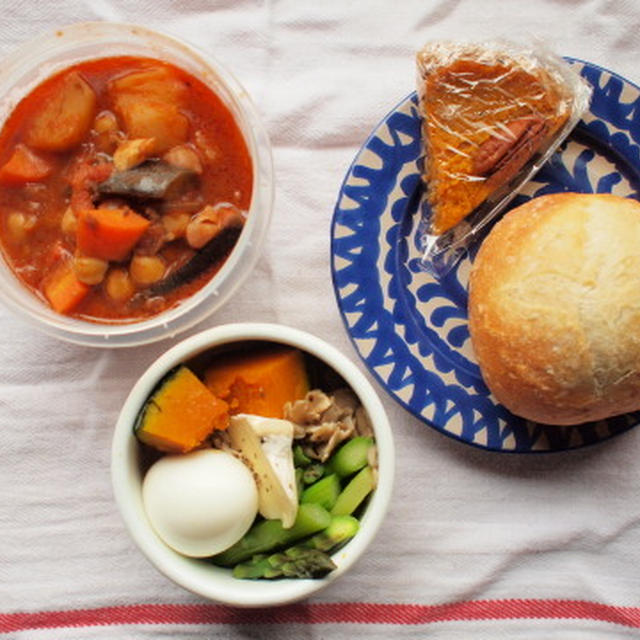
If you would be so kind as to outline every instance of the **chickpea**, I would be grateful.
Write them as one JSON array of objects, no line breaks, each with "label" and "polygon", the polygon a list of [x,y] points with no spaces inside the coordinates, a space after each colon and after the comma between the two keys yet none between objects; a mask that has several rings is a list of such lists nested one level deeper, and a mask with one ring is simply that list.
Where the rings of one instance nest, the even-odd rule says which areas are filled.
[{"label": "chickpea", "polygon": [[76,232],[77,226],[77,218],[70,205],[65,211],[62,218],[61,223],[61,229],[64,234],[68,236],[74,236]]},{"label": "chickpea", "polygon": [[117,302],[125,302],[131,298],[135,292],[135,287],[127,271],[121,268],[114,268],[109,271],[106,277],[105,284],[105,288],[108,295],[111,299]]},{"label": "chickpea", "polygon": [[134,255],[130,263],[129,271],[132,281],[141,286],[147,286],[160,280],[164,275],[166,267],[164,261],[158,256]]},{"label": "chickpea", "polygon": [[227,203],[221,203],[215,206],[208,205],[193,217],[187,226],[186,237],[188,244],[195,249],[200,249],[225,228],[229,226],[241,226],[244,222],[244,218],[242,213],[238,208],[231,204]]},{"label": "chickpea", "polygon": [[25,241],[30,231],[35,227],[37,220],[36,216],[32,214],[26,214],[22,212],[11,212],[7,218],[7,229],[11,238],[15,244],[19,244]]},{"label": "chickpea", "polygon": [[93,127],[94,131],[99,134],[107,133],[112,131],[114,132],[118,130],[118,125],[116,117],[111,111],[102,111],[95,119]]},{"label": "chickpea", "polygon": [[96,285],[103,281],[109,265],[107,261],[92,257],[78,255],[74,257],[73,266],[76,277],[82,282],[89,285]]},{"label": "chickpea", "polygon": [[195,249],[200,249],[220,231],[219,213],[213,206],[207,206],[194,216],[189,223],[186,229],[186,238],[189,245]]},{"label": "chickpea", "polygon": [[163,159],[168,163],[177,167],[193,171],[198,174],[202,174],[202,164],[196,151],[188,145],[180,145],[173,147],[163,155]]},{"label": "chickpea", "polygon": [[161,221],[165,231],[165,240],[169,242],[185,236],[186,231],[190,218],[190,214],[183,212],[167,213],[162,217]]},{"label": "chickpea", "polygon": [[93,129],[96,134],[94,140],[97,150],[111,155],[117,147],[120,141],[124,139],[124,134],[119,131],[116,117],[112,112],[106,111],[98,115],[94,122]]}]

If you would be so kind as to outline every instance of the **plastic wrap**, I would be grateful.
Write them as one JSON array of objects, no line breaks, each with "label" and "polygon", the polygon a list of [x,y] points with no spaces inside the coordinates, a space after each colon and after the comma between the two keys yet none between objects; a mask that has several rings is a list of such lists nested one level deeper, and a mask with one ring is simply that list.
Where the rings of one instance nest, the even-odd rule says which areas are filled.
[{"label": "plastic wrap", "polygon": [[502,211],[524,183],[534,175],[572,130],[589,104],[591,89],[565,61],[543,49],[523,48],[511,43],[500,42],[479,44],[439,42],[426,45],[417,55],[418,78],[417,83],[422,124],[424,193],[420,203],[421,220],[418,229],[422,268],[438,276],[446,274],[476,239],[482,227]]}]

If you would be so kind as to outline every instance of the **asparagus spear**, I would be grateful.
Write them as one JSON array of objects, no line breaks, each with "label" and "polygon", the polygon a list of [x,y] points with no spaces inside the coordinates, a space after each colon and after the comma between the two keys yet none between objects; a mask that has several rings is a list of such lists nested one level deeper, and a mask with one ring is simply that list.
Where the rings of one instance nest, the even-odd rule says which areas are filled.
[{"label": "asparagus spear", "polygon": [[329,473],[336,473],[342,478],[350,476],[366,466],[369,461],[369,453],[374,444],[373,437],[357,436],[348,441],[337,450],[331,457],[327,465]]},{"label": "asparagus spear", "polygon": [[300,544],[306,546],[325,552],[332,552],[351,538],[356,534],[359,528],[359,522],[355,517],[348,515],[337,515],[332,517],[331,521],[328,527],[312,536],[309,540]]},{"label": "asparagus spear", "polygon": [[302,479],[304,484],[307,485],[312,484],[321,478],[324,474],[325,470],[325,465],[318,463],[313,463],[306,467],[303,471]]},{"label": "asparagus spear", "polygon": [[331,521],[331,517],[326,509],[317,504],[310,503],[300,505],[293,526],[287,529],[283,528],[281,520],[263,520],[256,524],[237,542],[228,549],[212,557],[211,561],[215,564],[222,566],[233,566],[250,558],[256,554],[275,551],[324,529],[328,527]]},{"label": "asparagus spear", "polygon": [[249,561],[236,565],[233,570],[234,577],[244,579],[291,577],[292,578],[317,578],[322,577],[335,568],[337,568],[328,553],[355,535],[359,527],[358,520],[350,516],[334,516],[327,528],[306,541],[291,547],[280,553],[272,554],[256,554]]},{"label": "asparagus spear", "polygon": [[294,466],[299,467],[305,467],[309,465],[312,461],[304,452],[300,444],[296,444],[293,449]]},{"label": "asparagus spear", "polygon": [[266,578],[271,579],[283,577],[290,578],[320,578],[337,567],[328,555],[321,551],[297,547],[293,547],[283,552],[270,555],[261,554],[255,556],[248,562],[236,565],[232,572],[234,577],[242,579],[249,579]]},{"label": "asparagus spear", "polygon": [[296,482],[297,494],[299,496],[301,495],[304,489],[303,476],[303,469],[300,467],[295,467],[295,478]]},{"label": "asparagus spear", "polygon": [[331,515],[347,515],[352,514],[374,488],[375,480],[372,468],[370,466],[366,466],[357,473],[349,482],[340,494],[331,510]]},{"label": "asparagus spear", "polygon": [[339,478],[336,474],[331,474],[308,486],[301,494],[300,499],[300,503],[314,503],[319,504],[328,510],[332,509],[341,491],[341,486]]}]

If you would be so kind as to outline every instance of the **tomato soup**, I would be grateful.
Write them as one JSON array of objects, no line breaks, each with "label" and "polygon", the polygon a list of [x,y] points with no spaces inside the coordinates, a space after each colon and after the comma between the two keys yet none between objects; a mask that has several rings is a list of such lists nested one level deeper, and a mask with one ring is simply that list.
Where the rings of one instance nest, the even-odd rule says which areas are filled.
[{"label": "tomato soup", "polygon": [[0,133],[0,244],[5,258],[21,282],[57,312],[94,322],[131,322],[150,317],[176,305],[202,287],[221,267],[243,229],[253,190],[252,163],[243,137],[230,111],[211,89],[188,72],[160,60],[134,57],[114,57],[79,63],[54,75],[35,88],[16,106]]}]

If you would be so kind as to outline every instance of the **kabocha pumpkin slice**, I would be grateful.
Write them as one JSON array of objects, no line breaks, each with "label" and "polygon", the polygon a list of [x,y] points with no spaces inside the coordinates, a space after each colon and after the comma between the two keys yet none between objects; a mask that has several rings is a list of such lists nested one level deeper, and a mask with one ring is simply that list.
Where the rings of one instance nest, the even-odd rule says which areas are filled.
[{"label": "kabocha pumpkin slice", "polygon": [[165,377],[144,405],[134,429],[139,440],[161,451],[172,453],[185,453],[199,446],[215,429],[227,429],[229,417],[227,403],[213,395],[209,390],[191,370],[184,366],[180,366]]},{"label": "kabocha pumpkin slice", "polygon": [[221,356],[205,372],[205,382],[212,393],[228,403],[231,414],[245,413],[274,418],[282,418],[285,403],[292,402],[305,396],[309,389],[309,383],[303,356],[299,350],[290,348],[275,348],[256,353],[235,353]]}]

